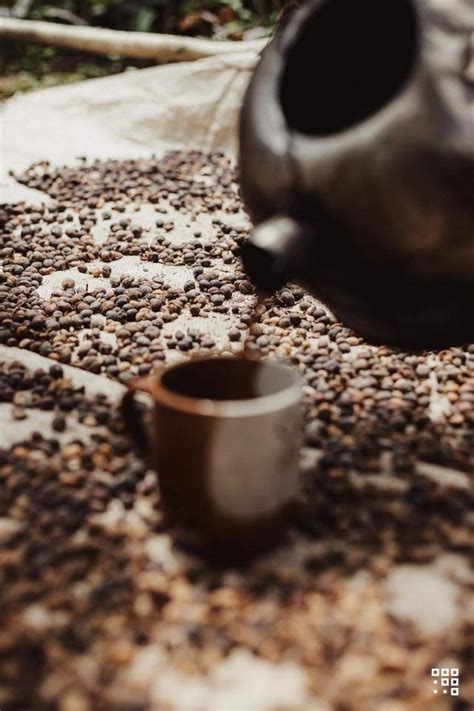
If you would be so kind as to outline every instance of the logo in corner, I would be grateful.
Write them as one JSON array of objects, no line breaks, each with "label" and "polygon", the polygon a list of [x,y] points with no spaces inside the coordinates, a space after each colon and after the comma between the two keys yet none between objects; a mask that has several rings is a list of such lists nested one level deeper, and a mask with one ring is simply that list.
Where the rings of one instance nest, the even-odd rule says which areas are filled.
[{"label": "logo in corner", "polygon": [[433,685],[433,694],[447,695],[454,696],[459,696],[459,668],[431,668],[431,674]]}]

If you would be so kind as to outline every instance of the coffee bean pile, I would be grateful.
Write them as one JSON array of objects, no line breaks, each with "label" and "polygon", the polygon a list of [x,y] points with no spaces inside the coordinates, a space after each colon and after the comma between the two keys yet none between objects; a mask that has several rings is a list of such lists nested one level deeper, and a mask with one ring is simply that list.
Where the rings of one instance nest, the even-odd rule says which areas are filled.
[{"label": "coffee bean pile", "polygon": [[[209,675],[238,647],[274,665],[292,658],[307,672],[310,692],[320,699],[349,708],[367,708],[386,697],[422,709],[432,691],[419,683],[439,659],[453,659],[461,669],[461,678],[468,680],[472,630],[466,613],[439,639],[393,621],[384,609],[381,591],[383,579],[397,563],[431,563],[448,552],[468,559],[471,551],[467,521],[469,491],[443,488],[416,475],[403,487],[388,491],[377,485],[374,473],[362,485],[333,470],[317,476],[312,472],[301,502],[298,525],[291,534],[294,553],[283,559],[252,561],[242,570],[215,570],[201,560],[173,553],[162,515],[156,476],[133,449],[118,411],[104,396],[91,397],[65,377],[60,365],[31,372],[18,362],[0,368],[1,391],[7,401],[20,398],[33,427],[30,437],[0,452],[0,562],[2,625],[0,637],[1,708],[67,709],[178,708],[174,695],[190,675]],[[66,433],[79,423],[82,432],[65,443],[57,433],[34,430],[37,413],[45,409],[63,420]],[[357,661],[376,670],[353,687],[348,670]],[[171,691],[160,679],[171,671],[178,675]],[[458,708],[466,710],[469,688],[466,680]],[[465,605],[471,592],[467,580],[460,590]],[[417,666],[410,661],[416,647]]]},{"label": "coffee bean pile", "polygon": [[[48,357],[126,382],[132,375],[145,375],[169,358],[170,351],[188,355],[223,351],[212,332],[213,316],[229,317],[226,348],[234,352],[245,342],[249,353],[280,358],[300,368],[306,377],[307,443],[324,451],[322,466],[379,471],[381,458],[388,450],[394,470],[411,472],[417,457],[473,472],[474,385],[473,381],[474,345],[433,354],[416,355],[367,346],[301,289],[290,285],[265,303],[260,323],[253,324],[253,287],[240,269],[238,252],[246,233],[245,227],[232,225],[225,220],[241,211],[233,167],[224,155],[174,152],[159,160],[93,162],[76,168],[55,169],[45,164],[35,165],[18,179],[27,185],[45,192],[54,200],[50,205],[32,208],[24,205],[5,206],[2,211],[3,230],[0,245],[3,268],[0,278],[0,343],[30,349]],[[113,275],[113,263],[132,256],[144,264],[188,265],[189,276],[179,287],[170,285],[162,275],[151,278]],[[55,273],[72,268],[102,280],[99,286],[77,283],[69,276],[44,300],[37,291],[44,279]],[[191,221],[211,215],[208,232],[192,228],[186,240],[170,237],[175,224],[162,217],[171,209]],[[157,218],[146,228],[134,223],[126,211],[151,202]],[[98,244],[91,232],[105,220],[105,239]],[[443,402],[442,417],[433,418],[433,402]]]},{"label": "coffee bean pile", "polygon": [[[388,708],[425,708],[432,695],[420,682],[443,657],[453,658],[467,678],[473,629],[462,615],[442,636],[428,636],[416,627],[394,620],[383,604],[383,580],[398,565],[433,566],[447,554],[466,564],[472,557],[472,490],[468,479],[474,472],[474,344],[432,353],[407,353],[366,344],[298,286],[290,285],[262,303],[255,322],[256,295],[240,266],[238,254],[248,228],[239,198],[233,167],[224,155],[174,152],[161,159],[96,162],[63,169],[37,164],[18,178],[25,184],[49,194],[50,202],[42,206],[6,205],[0,209],[0,344],[49,357],[50,367],[33,372],[18,364],[0,366],[0,408],[11,408],[12,418],[31,421],[31,437],[0,451],[0,606],[6,625],[0,649],[6,667],[0,685],[0,707],[71,710],[101,708],[174,708],[155,678],[158,666],[189,674],[207,674],[238,646],[272,663],[292,658],[308,671],[311,692],[334,708],[372,708],[387,700]],[[295,557],[249,563],[245,571],[216,571],[200,560],[181,558],[170,550],[155,478],[126,434],[119,411],[103,396],[92,397],[65,377],[65,363],[125,384],[133,375],[146,375],[159,365],[199,354],[241,353],[243,348],[252,356],[282,360],[299,370],[304,380],[306,446],[300,507],[289,538]],[[51,415],[51,432],[34,431],[37,412]],[[368,677],[351,684],[350,668],[372,668]],[[467,576],[458,584],[466,600],[470,590]],[[456,470],[446,481],[443,474],[449,466]]]},{"label": "coffee bean pile", "polygon": [[104,207],[107,202],[112,202],[114,211],[123,212],[126,205],[133,201],[157,204],[164,199],[176,207],[194,211],[200,208],[210,212],[221,209],[223,199],[229,201],[228,210],[239,211],[240,205],[234,171],[228,158],[222,153],[179,152],[175,151],[167,154],[159,160],[155,158],[123,161],[94,161],[90,164],[85,163],[80,167],[67,167],[55,168],[46,162],[36,164],[22,174],[16,175],[16,179],[29,187],[46,193],[65,208],[73,207],[95,209]]},{"label": "coffee bean pile", "polygon": [[[57,364],[34,372],[15,362],[0,367],[0,391],[4,402],[21,402],[32,424],[31,436],[0,452],[0,600],[2,615],[0,700],[2,708],[67,709],[180,708],[179,686],[189,684],[189,675],[209,675],[238,649],[274,665],[292,659],[307,673],[309,692],[332,707],[371,708],[383,697],[387,704],[424,708],[432,691],[420,684],[440,658],[455,660],[465,681],[458,708],[469,709],[469,655],[472,648],[472,629],[465,614],[441,638],[393,620],[384,606],[382,581],[398,563],[430,564],[446,553],[469,560],[471,543],[466,517],[470,493],[464,488],[446,490],[416,474],[407,482],[401,478],[396,489],[377,486],[374,474],[356,482],[336,469],[307,475],[310,483],[302,496],[298,523],[290,534],[294,555],[250,561],[243,570],[215,570],[204,561],[173,551],[161,509],[157,477],[133,448],[118,409],[103,396],[89,396],[82,387],[74,386]],[[64,433],[34,430],[40,411],[62,418]],[[354,685],[351,671],[356,663],[374,670]],[[460,590],[464,606],[472,593],[466,579]],[[171,688],[161,683],[162,675],[177,675]],[[64,441],[63,436],[74,429],[75,435]]]},{"label": "coffee bean pile", "polygon": [[[216,344],[211,334],[202,334],[192,327],[193,317],[208,317],[210,312],[225,315],[239,312],[234,296],[252,294],[252,286],[244,275],[232,273],[227,265],[236,265],[239,248],[245,235],[242,226],[233,227],[222,220],[222,215],[235,215],[240,206],[229,162],[218,154],[214,156],[172,154],[161,161],[95,164],[81,169],[47,170],[46,166],[36,166],[19,178],[31,187],[40,188],[61,201],[33,208],[24,205],[6,206],[2,212],[3,232],[0,243],[0,257],[4,263],[0,278],[0,343],[30,349],[55,359],[124,380],[134,374],[144,375],[159,361],[165,360],[165,350],[175,349],[181,352],[212,349]],[[110,264],[125,256],[136,257],[146,263],[158,262],[168,265],[192,265],[188,278],[178,290],[160,277],[149,279],[122,275],[114,278]],[[174,243],[166,238],[174,224],[161,219],[169,207],[189,217],[189,212],[216,215],[212,220],[212,236],[194,228],[189,241]],[[45,277],[68,269],[108,280],[106,285],[95,288],[78,284],[68,276],[46,301],[37,292]],[[155,226],[146,231],[123,213],[132,200],[144,203],[157,202]],[[186,329],[162,334],[165,325],[177,320],[180,314],[191,317]],[[103,243],[97,244],[91,231],[100,222],[104,223],[108,232]],[[210,174],[219,188],[219,200],[208,187],[200,186],[199,177],[208,186]],[[114,335],[115,349],[110,340],[98,342],[101,329]],[[107,200],[114,200],[113,211],[97,209]],[[89,329],[87,336],[81,343],[78,335]],[[216,260],[223,269],[212,269]]]}]

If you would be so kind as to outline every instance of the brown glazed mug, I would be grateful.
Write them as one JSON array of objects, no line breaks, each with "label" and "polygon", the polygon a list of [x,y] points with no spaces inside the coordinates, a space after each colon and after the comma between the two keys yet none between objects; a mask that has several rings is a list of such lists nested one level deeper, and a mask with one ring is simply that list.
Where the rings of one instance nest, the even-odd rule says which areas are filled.
[{"label": "brown glazed mug", "polygon": [[[235,559],[259,552],[280,539],[286,530],[298,490],[298,465],[302,434],[301,386],[298,375],[289,368],[275,363],[232,357],[196,359],[164,369],[145,379],[132,380],[123,401],[123,412],[130,431],[146,448],[153,467],[158,472],[164,510],[176,532],[178,540],[192,547],[203,549],[220,559]],[[136,390],[148,393],[154,400],[149,426],[144,428],[135,397]]]}]

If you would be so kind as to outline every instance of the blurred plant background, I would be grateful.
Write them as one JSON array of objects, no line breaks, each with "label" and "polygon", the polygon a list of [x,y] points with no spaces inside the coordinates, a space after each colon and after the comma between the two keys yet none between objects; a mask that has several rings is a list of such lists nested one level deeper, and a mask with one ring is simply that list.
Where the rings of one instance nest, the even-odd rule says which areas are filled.
[{"label": "blurred plant background", "polygon": [[[28,19],[57,22],[73,25],[98,26],[130,31],[166,33],[231,40],[254,39],[268,35],[285,14],[299,4],[301,0],[69,0],[58,2],[54,0],[0,0],[0,15]],[[139,67],[149,66],[150,62],[116,58],[96,57],[66,50],[34,45],[3,43],[0,53],[0,99],[4,99],[18,92],[101,76]]]}]

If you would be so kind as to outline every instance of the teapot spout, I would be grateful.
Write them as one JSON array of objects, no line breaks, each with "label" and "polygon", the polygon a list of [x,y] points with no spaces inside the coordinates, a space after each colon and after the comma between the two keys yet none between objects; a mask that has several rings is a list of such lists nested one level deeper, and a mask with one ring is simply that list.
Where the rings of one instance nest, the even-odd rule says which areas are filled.
[{"label": "teapot spout", "polygon": [[284,215],[280,215],[272,218],[254,228],[249,239],[242,247],[241,254],[244,269],[259,291],[270,294],[281,288],[289,279],[300,276],[308,255],[310,241],[315,241],[311,237],[314,230],[310,230],[308,226]]}]

